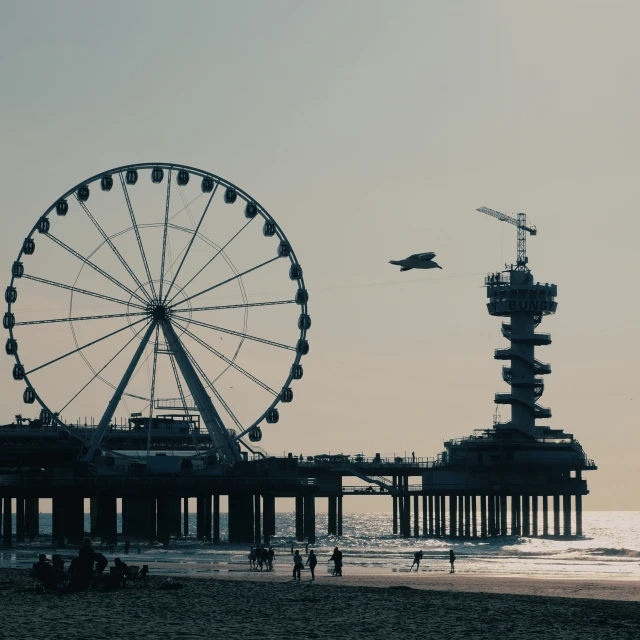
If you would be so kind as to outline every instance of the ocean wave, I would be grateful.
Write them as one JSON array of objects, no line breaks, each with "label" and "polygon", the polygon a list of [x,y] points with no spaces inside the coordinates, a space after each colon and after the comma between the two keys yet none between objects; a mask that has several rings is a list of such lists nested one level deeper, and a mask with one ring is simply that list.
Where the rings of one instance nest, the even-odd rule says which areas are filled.
[{"label": "ocean wave", "polygon": [[627,557],[636,558],[640,557],[640,550],[636,550],[621,548],[611,548],[604,547],[600,548],[596,548],[587,550],[586,552],[591,555],[609,556],[618,557]]}]

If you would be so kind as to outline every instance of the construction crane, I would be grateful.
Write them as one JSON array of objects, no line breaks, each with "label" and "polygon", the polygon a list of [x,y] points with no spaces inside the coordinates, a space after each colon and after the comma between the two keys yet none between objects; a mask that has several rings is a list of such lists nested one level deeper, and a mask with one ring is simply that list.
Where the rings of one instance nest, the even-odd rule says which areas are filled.
[{"label": "construction crane", "polygon": [[484,213],[505,222],[507,222],[517,227],[517,270],[527,270],[526,266],[528,261],[526,254],[526,234],[529,233],[533,236],[538,234],[535,226],[527,226],[526,213],[517,213],[515,217],[504,214],[500,212],[483,206],[477,209],[478,212]]}]

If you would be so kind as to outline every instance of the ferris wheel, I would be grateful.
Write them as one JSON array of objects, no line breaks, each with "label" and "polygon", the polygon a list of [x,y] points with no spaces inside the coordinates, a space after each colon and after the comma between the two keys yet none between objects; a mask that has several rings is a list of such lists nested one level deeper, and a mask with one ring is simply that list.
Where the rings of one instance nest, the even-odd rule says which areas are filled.
[{"label": "ferris wheel", "polygon": [[[139,456],[150,455],[159,416],[198,414],[210,438],[210,448],[230,463],[241,459],[237,441],[247,434],[253,443],[262,439],[261,425],[279,422],[278,404],[293,401],[292,382],[303,377],[301,358],[309,352],[306,335],[311,325],[302,269],[288,240],[274,218],[246,192],[219,176],[181,164],[143,163],[116,168],[96,175],[67,190],[39,217],[25,240],[11,269],[11,281],[4,294],[8,306],[2,322],[9,333],[5,352],[14,358],[13,378],[25,385],[23,400],[27,405],[40,404],[40,423],[68,431],[83,441],[82,457],[87,462],[104,449],[103,439],[116,425],[134,422],[147,433],[147,447]],[[86,416],[100,416],[90,431],[80,428]]]}]

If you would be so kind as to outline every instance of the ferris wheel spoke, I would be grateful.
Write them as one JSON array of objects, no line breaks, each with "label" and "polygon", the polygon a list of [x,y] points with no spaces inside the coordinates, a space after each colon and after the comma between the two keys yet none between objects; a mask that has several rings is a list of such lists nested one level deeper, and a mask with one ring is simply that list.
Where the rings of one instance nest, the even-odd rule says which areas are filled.
[{"label": "ferris wheel spoke", "polygon": [[100,315],[93,316],[73,317],[50,319],[30,321],[16,322],[14,326],[21,326],[45,324],[93,320],[107,319],[138,316],[149,316],[148,312],[143,312]]},{"label": "ferris wheel spoke", "polygon": [[237,336],[272,346],[288,350],[295,351],[296,347],[283,344],[258,337],[245,333],[239,332],[198,321],[192,318],[191,319],[172,316],[172,321],[181,321],[181,322],[193,324],[231,335]]},{"label": "ferris wheel spoke", "polygon": [[280,259],[279,255],[274,257],[245,271],[237,274],[213,286],[199,292],[182,300],[178,304],[182,304],[186,302],[218,288],[228,283],[238,279],[247,274],[257,270],[271,263]]},{"label": "ferris wheel spoke", "polygon": [[134,333],[130,340],[118,351],[116,353],[101,369],[94,373],[93,377],[58,411],[61,413],[94,381],[99,378],[101,373],[134,341],[138,336],[138,335]]},{"label": "ferris wheel spoke", "polygon": [[[229,241],[219,249],[215,255],[188,281],[182,288],[183,290],[208,266],[228,247],[235,238],[239,236],[244,229],[251,223],[254,218],[250,218],[240,229],[237,233],[233,235]],[[174,296],[170,301],[169,299],[169,304],[174,300],[176,296]]]},{"label": "ferris wheel spoke", "polygon": [[77,193],[74,193],[75,197],[78,202],[105,241],[139,288],[150,302],[151,298],[144,287],[141,282],[115,246],[112,241],[95,218],[85,203],[79,198]]},{"label": "ferris wheel spoke", "polygon": [[187,313],[199,311],[206,311],[219,310],[243,308],[269,306],[288,304],[296,304],[296,300],[283,300],[281,301],[272,301],[256,303],[249,303],[230,305],[226,305],[205,307],[201,307],[178,309],[172,309],[172,313]]},{"label": "ferris wheel spoke", "polygon": [[80,254],[50,233],[47,233],[46,236],[72,255],[94,270],[98,273],[106,278],[114,284],[125,291],[134,298],[138,299],[142,303],[146,305],[147,301],[113,277],[107,273],[87,258]]},{"label": "ferris wheel spoke", "polygon": [[146,331],[136,351],[110,401],[101,419],[85,454],[82,460],[90,462],[94,455],[96,450],[100,445],[117,407],[136,367],[145,349],[153,331],[156,327],[157,321],[153,319]]},{"label": "ferris wheel spoke", "polygon": [[213,392],[217,399],[231,418],[235,425],[241,430],[244,428],[231,409],[206,374],[202,368],[197,362],[193,356],[182,342],[182,346],[187,356],[194,367],[202,377],[209,389]]},{"label": "ferris wheel spoke", "polygon": [[153,364],[152,371],[151,390],[149,410],[149,418],[147,440],[147,458],[150,454],[151,436],[153,419],[155,392],[157,362],[158,350],[159,332],[160,326],[156,325],[155,337],[153,353]]},{"label": "ferris wheel spoke", "polygon": [[[162,301],[163,297],[163,285],[165,265],[166,247],[169,215],[172,171],[169,169],[167,181],[167,191],[165,212],[163,232],[163,239],[162,250],[161,267],[159,289],[158,301]],[[157,338],[157,332],[156,334],[156,340]]]},{"label": "ferris wheel spoke", "polygon": [[73,292],[95,297],[108,301],[140,309],[146,309],[142,305],[115,298],[91,291],[74,287],[74,286],[49,280],[24,273],[23,278],[44,284],[68,290]]},{"label": "ferris wheel spoke", "polygon": [[218,351],[185,327],[180,328],[192,339],[226,363],[271,394],[278,397],[278,392],[275,391],[256,377],[241,367]]},{"label": "ferris wheel spoke", "polygon": [[109,338],[146,320],[146,318],[138,320],[130,325],[128,324],[114,331],[88,343],[69,352],[50,361],[32,369],[26,372],[26,376],[46,367],[83,350],[89,347]]},{"label": "ferris wheel spoke", "polygon": [[155,286],[152,279],[151,274],[141,238],[135,216],[129,196],[125,181],[121,173],[119,173],[120,180],[127,206],[134,230],[141,255],[143,261],[149,284],[151,287],[154,299],[156,296]]},{"label": "ferris wheel spoke", "polygon": [[172,289],[194,241],[214,196],[219,184],[220,183],[216,182],[209,199],[205,207],[201,217],[190,239],[177,270],[176,271],[164,298],[163,303],[164,305],[169,296]]}]

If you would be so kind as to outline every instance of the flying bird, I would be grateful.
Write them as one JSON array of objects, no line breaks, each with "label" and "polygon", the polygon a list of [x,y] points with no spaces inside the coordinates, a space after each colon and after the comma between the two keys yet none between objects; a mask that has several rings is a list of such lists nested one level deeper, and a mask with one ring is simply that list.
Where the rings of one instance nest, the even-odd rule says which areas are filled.
[{"label": "flying bird", "polygon": [[397,261],[392,259],[389,263],[401,267],[400,271],[407,271],[413,269],[429,269],[436,268],[443,269],[437,262],[433,261],[436,255],[434,252],[422,253],[414,254],[402,260]]}]

